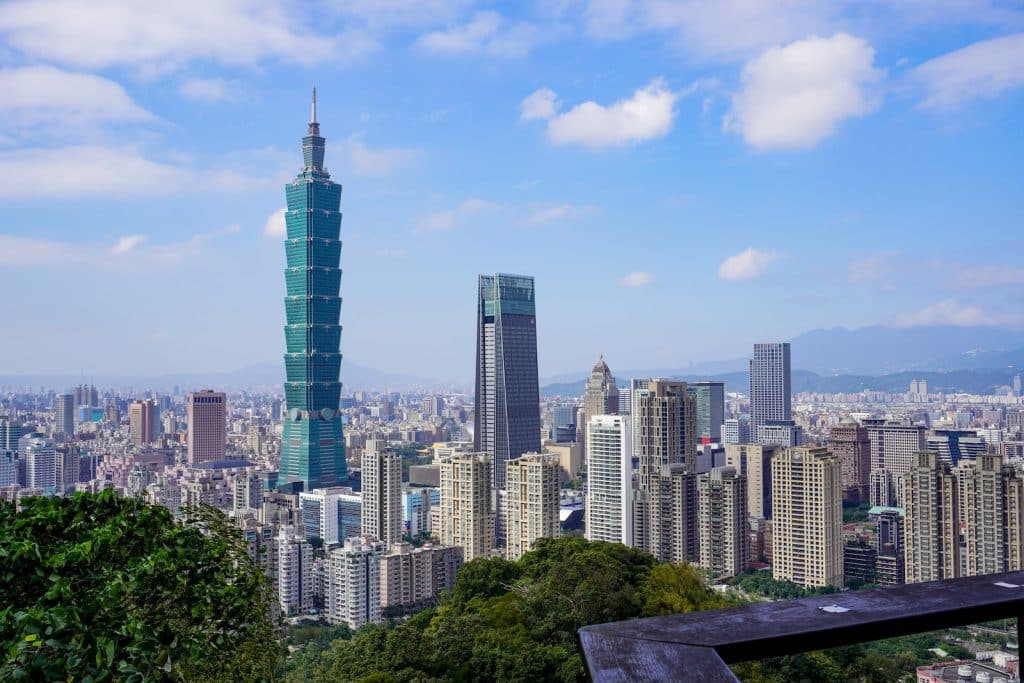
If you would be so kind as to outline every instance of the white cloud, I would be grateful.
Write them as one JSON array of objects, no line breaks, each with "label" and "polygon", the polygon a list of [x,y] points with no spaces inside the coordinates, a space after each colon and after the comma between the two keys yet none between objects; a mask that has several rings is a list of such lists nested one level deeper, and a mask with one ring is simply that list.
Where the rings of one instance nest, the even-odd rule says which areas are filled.
[{"label": "white cloud", "polygon": [[285,217],[286,207],[282,207],[270,215],[265,222],[263,229],[263,234],[267,236],[280,239],[284,239],[287,233]]},{"label": "white cloud", "polygon": [[129,196],[170,194],[178,191],[188,183],[191,172],[184,168],[146,159],[136,148],[91,146],[85,145],[61,148],[24,148],[0,153],[0,199],[69,198],[99,195]]},{"label": "white cloud", "polygon": [[350,140],[348,144],[352,171],[358,175],[373,176],[386,175],[402,167],[406,166],[419,155],[419,150],[410,148],[381,148],[371,149],[359,140]]},{"label": "white cloud", "polygon": [[751,55],[770,46],[786,42],[812,33],[829,29],[840,3],[827,3],[813,0],[653,0],[589,0],[583,12],[583,26],[589,35],[604,40],[624,39],[645,31],[674,33],[676,45],[682,50],[702,58],[732,59]]},{"label": "white cloud", "polygon": [[719,267],[719,278],[726,280],[735,281],[755,278],[762,274],[770,263],[782,257],[777,252],[761,251],[751,247],[739,253],[726,258]]},{"label": "white cloud", "polygon": [[993,264],[981,266],[960,266],[954,268],[954,283],[958,286],[965,289],[974,289],[1004,287],[1009,286],[1013,287],[1024,286],[1024,268],[1016,266]]},{"label": "white cloud", "polygon": [[122,86],[112,81],[95,75],[65,71],[49,66],[32,66],[16,68],[0,69],[0,128],[8,130],[21,129],[29,133],[45,131],[48,136],[59,132],[64,128],[79,129],[83,127],[108,123],[146,122],[155,120],[154,116],[134,102]]},{"label": "white cloud", "polygon": [[679,94],[668,90],[660,79],[656,79],[646,86],[635,91],[632,96],[607,106],[590,101],[578,105],[563,114],[552,115],[548,120],[547,127],[548,138],[555,144],[579,144],[592,148],[624,145],[646,141],[665,136],[671,130],[675,113],[674,106]]},{"label": "white cloud", "polygon": [[784,148],[809,148],[833,134],[840,123],[847,118],[862,116],[876,109],[881,101],[870,88],[883,77],[883,72],[873,67],[874,50],[865,40],[840,32],[830,38],[810,37],[782,47],[771,48],[745,65],[742,76],[742,88],[732,97],[732,108],[723,121],[723,129],[740,133],[748,144],[759,149]]},{"label": "white cloud", "polygon": [[7,45],[29,57],[87,69],[127,66],[151,73],[167,72],[194,60],[208,60],[227,65],[253,65],[267,58],[307,65],[316,63],[349,61],[376,49],[376,42],[362,31],[342,31],[328,37],[303,26],[307,16],[298,5],[280,0],[178,0],[168,3],[142,3],[131,0],[92,0],[86,4],[72,0],[15,0],[0,4],[0,33]]},{"label": "white cloud", "polygon": [[[217,230],[196,234],[181,242],[151,244],[146,236],[138,234],[121,237],[113,247],[103,244],[51,240],[0,233],[0,265],[6,266],[31,268],[79,265],[108,270],[138,272],[145,272],[153,268],[165,267],[189,262],[204,253],[201,247],[217,239],[238,233],[240,226],[230,225]],[[130,253],[130,258],[123,257]]]},{"label": "white cloud", "polygon": [[549,119],[555,116],[559,107],[556,94],[554,91],[547,87],[543,87],[523,99],[520,105],[520,120],[527,121],[541,119]]},{"label": "white cloud", "polygon": [[947,299],[896,320],[895,325],[899,327],[913,327],[935,325],[948,325],[965,327],[974,326],[1024,327],[1024,316],[1010,313],[994,313],[988,312],[977,306],[963,305],[953,299]]},{"label": "white cloud", "polygon": [[528,214],[521,222],[526,225],[537,225],[562,220],[571,220],[580,217],[588,211],[590,207],[581,207],[570,204],[562,204],[560,205],[537,209]]},{"label": "white cloud", "polygon": [[439,54],[454,55],[479,53],[505,57],[523,57],[537,44],[551,37],[550,33],[543,31],[538,27],[525,22],[512,22],[493,10],[477,11],[467,23],[427,33],[418,39],[417,44],[420,48]]},{"label": "white cloud", "polygon": [[125,254],[133,250],[147,239],[146,235],[137,234],[121,237],[115,245],[110,250],[112,254],[116,255]]},{"label": "white cloud", "polygon": [[438,211],[424,217],[418,222],[414,232],[438,232],[450,230],[455,227],[460,220],[483,211],[499,209],[502,205],[477,198],[470,198],[461,203],[453,209]]},{"label": "white cloud", "polygon": [[927,91],[921,106],[954,108],[974,99],[990,99],[1012,89],[1024,87],[1024,32],[977,42],[955,51],[927,61],[914,69],[910,76]]},{"label": "white cloud", "polygon": [[636,271],[637,272],[632,272],[620,279],[620,283],[624,286],[634,288],[644,286],[650,283],[654,278],[653,274],[648,272]]},{"label": "white cloud", "polygon": [[189,100],[207,102],[227,101],[236,99],[238,95],[236,87],[222,78],[212,78],[206,79],[192,78],[180,83],[178,90],[181,95]]}]

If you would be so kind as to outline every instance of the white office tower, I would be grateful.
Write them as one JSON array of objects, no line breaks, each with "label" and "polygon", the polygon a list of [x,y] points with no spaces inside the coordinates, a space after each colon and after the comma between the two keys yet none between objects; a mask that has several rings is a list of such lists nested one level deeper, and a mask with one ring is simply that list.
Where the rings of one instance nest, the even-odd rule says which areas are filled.
[{"label": "white office tower", "polygon": [[313,608],[313,574],[312,570],[313,558],[312,548],[300,531],[291,526],[281,527],[277,541],[278,548],[277,569],[277,589],[280,608],[283,614],[288,616],[307,613]]},{"label": "white office tower", "polygon": [[698,504],[700,566],[717,578],[731,577],[744,571],[749,563],[749,543],[746,478],[733,467],[717,467],[697,478]]},{"label": "white office tower", "polygon": [[450,591],[454,586],[456,572],[461,565],[463,557],[462,548],[455,546],[436,546],[430,544],[417,548],[408,543],[393,544],[380,558],[380,607],[400,606],[405,607],[421,607],[435,604],[436,597],[443,591]]},{"label": "white office tower", "polygon": [[[329,487],[313,489],[299,494],[299,503],[301,514],[302,532],[306,539],[321,538],[326,546],[344,541],[346,535],[339,527],[339,501],[343,495],[357,495],[349,487]],[[359,528],[347,530],[349,534],[356,535],[361,532]]]},{"label": "white office tower", "polygon": [[198,464],[223,460],[226,456],[226,394],[209,390],[190,392],[187,397],[188,436],[187,440],[188,460],[189,464]]},{"label": "white office tower", "polygon": [[587,471],[587,486],[585,502],[585,537],[592,541],[605,541],[633,546],[632,511],[632,446],[633,440],[629,416],[618,415],[597,415],[592,418],[587,430],[588,440],[586,453]]},{"label": "white office tower", "polygon": [[402,540],[403,523],[402,514],[402,463],[400,454],[389,448],[364,451],[362,462],[362,534],[371,536],[380,541],[387,547]]},{"label": "white office tower", "polygon": [[0,448],[0,488],[17,485],[17,463],[14,450]]},{"label": "white office tower", "polygon": [[538,538],[554,538],[560,536],[559,473],[559,462],[557,456],[533,453],[529,453],[506,463],[506,484],[505,495],[506,517],[506,557],[510,560],[517,560],[534,547]]},{"label": "white office tower", "polygon": [[51,439],[39,436],[32,436],[26,440],[24,436],[19,444],[19,448],[24,447],[25,471],[25,487],[52,491],[57,488],[57,473],[56,452],[54,443]]},{"label": "white office tower", "polygon": [[354,631],[364,624],[381,622],[380,561],[384,546],[373,538],[363,536],[346,539],[343,546],[331,549],[327,554],[327,565],[325,573],[325,606],[327,621],[332,624],[346,624]]},{"label": "white office tower", "polygon": [[749,420],[737,418],[730,418],[725,420],[722,426],[722,439],[724,444],[742,444],[751,442]]},{"label": "white office tower", "polygon": [[490,456],[482,452],[454,457],[440,463],[440,503],[435,520],[437,524],[433,531],[442,544],[463,547],[465,560],[469,561],[478,557],[488,557],[494,545],[495,527],[495,516],[492,508],[491,481],[492,466]]},{"label": "white office tower", "polygon": [[772,459],[773,541],[773,578],[792,581],[806,588],[844,585],[841,465],[840,459],[825,448],[787,448]]},{"label": "white office tower", "polygon": [[750,401],[751,416],[750,421],[751,434],[755,439],[759,436],[758,428],[772,421],[792,421],[791,408],[791,368],[789,343],[759,343],[754,345],[753,356],[749,363]]}]

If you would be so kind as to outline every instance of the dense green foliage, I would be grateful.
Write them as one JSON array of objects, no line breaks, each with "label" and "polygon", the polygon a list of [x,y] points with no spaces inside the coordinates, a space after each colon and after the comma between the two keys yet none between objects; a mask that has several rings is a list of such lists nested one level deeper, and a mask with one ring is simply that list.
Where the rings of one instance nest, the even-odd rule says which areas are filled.
[{"label": "dense green foliage", "polygon": [[566,537],[539,541],[536,549],[517,563],[495,558],[470,561],[460,570],[454,590],[434,609],[426,610],[397,626],[366,626],[348,640],[337,640],[327,646],[312,642],[292,657],[286,676],[288,681],[334,682],[343,680],[404,681],[431,679],[449,681],[583,681],[583,664],[576,642],[576,631],[584,625],[635,617],[722,606],[723,600],[703,585],[699,574],[692,566],[657,565],[651,556],[625,546]]},{"label": "dense green foliage", "polygon": [[120,681],[260,681],[272,679],[281,657],[270,618],[272,594],[264,573],[249,559],[239,533],[220,513],[207,507],[190,511],[188,521],[179,524],[167,509],[106,492],[96,495],[79,494],[69,498],[29,498],[18,512],[11,506],[0,506],[0,639],[5,655],[0,671],[0,680]]},{"label": "dense green foliage", "polygon": [[749,596],[765,597],[777,600],[784,600],[838,592],[837,588],[827,587],[812,589],[806,589],[791,581],[774,579],[771,572],[767,570],[752,570],[729,579],[729,583],[739,588]]},{"label": "dense green foliage", "polygon": [[872,506],[869,501],[863,501],[859,503],[852,503],[845,501],[843,503],[843,523],[862,522],[867,521],[869,516],[868,513]]}]

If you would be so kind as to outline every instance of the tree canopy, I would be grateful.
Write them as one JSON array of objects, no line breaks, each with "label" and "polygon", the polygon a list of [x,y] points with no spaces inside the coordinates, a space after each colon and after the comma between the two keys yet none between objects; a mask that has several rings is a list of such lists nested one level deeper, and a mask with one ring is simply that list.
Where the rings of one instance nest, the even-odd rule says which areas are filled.
[{"label": "tree canopy", "polygon": [[272,679],[281,658],[271,619],[272,591],[265,573],[250,560],[238,531],[216,509],[192,509],[184,521],[177,521],[167,509],[107,492],[64,498],[30,498],[22,501],[20,511],[9,505],[0,506],[0,640],[6,656],[0,667],[1,680],[120,681],[260,681]]}]

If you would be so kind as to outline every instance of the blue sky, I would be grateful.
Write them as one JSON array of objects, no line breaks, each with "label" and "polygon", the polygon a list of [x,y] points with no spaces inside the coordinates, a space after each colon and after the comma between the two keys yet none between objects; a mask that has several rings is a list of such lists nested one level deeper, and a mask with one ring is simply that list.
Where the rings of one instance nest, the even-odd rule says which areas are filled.
[{"label": "blue sky", "polygon": [[229,369],[279,360],[283,349],[283,246],[279,231],[284,183],[298,171],[311,87],[316,84],[329,170],[343,186],[343,352],[350,363],[430,377],[464,380],[472,376],[476,273],[510,272],[536,276],[541,375],[586,370],[602,352],[614,369],[660,366],[743,356],[754,341],[788,338],[815,327],[934,324],[1024,326],[1024,7],[993,0],[748,1],[475,3],[398,0],[290,3],[269,0],[178,2],[144,11],[133,2],[9,1],[0,6],[0,279],[6,328],[0,334],[0,373],[146,374]]}]

